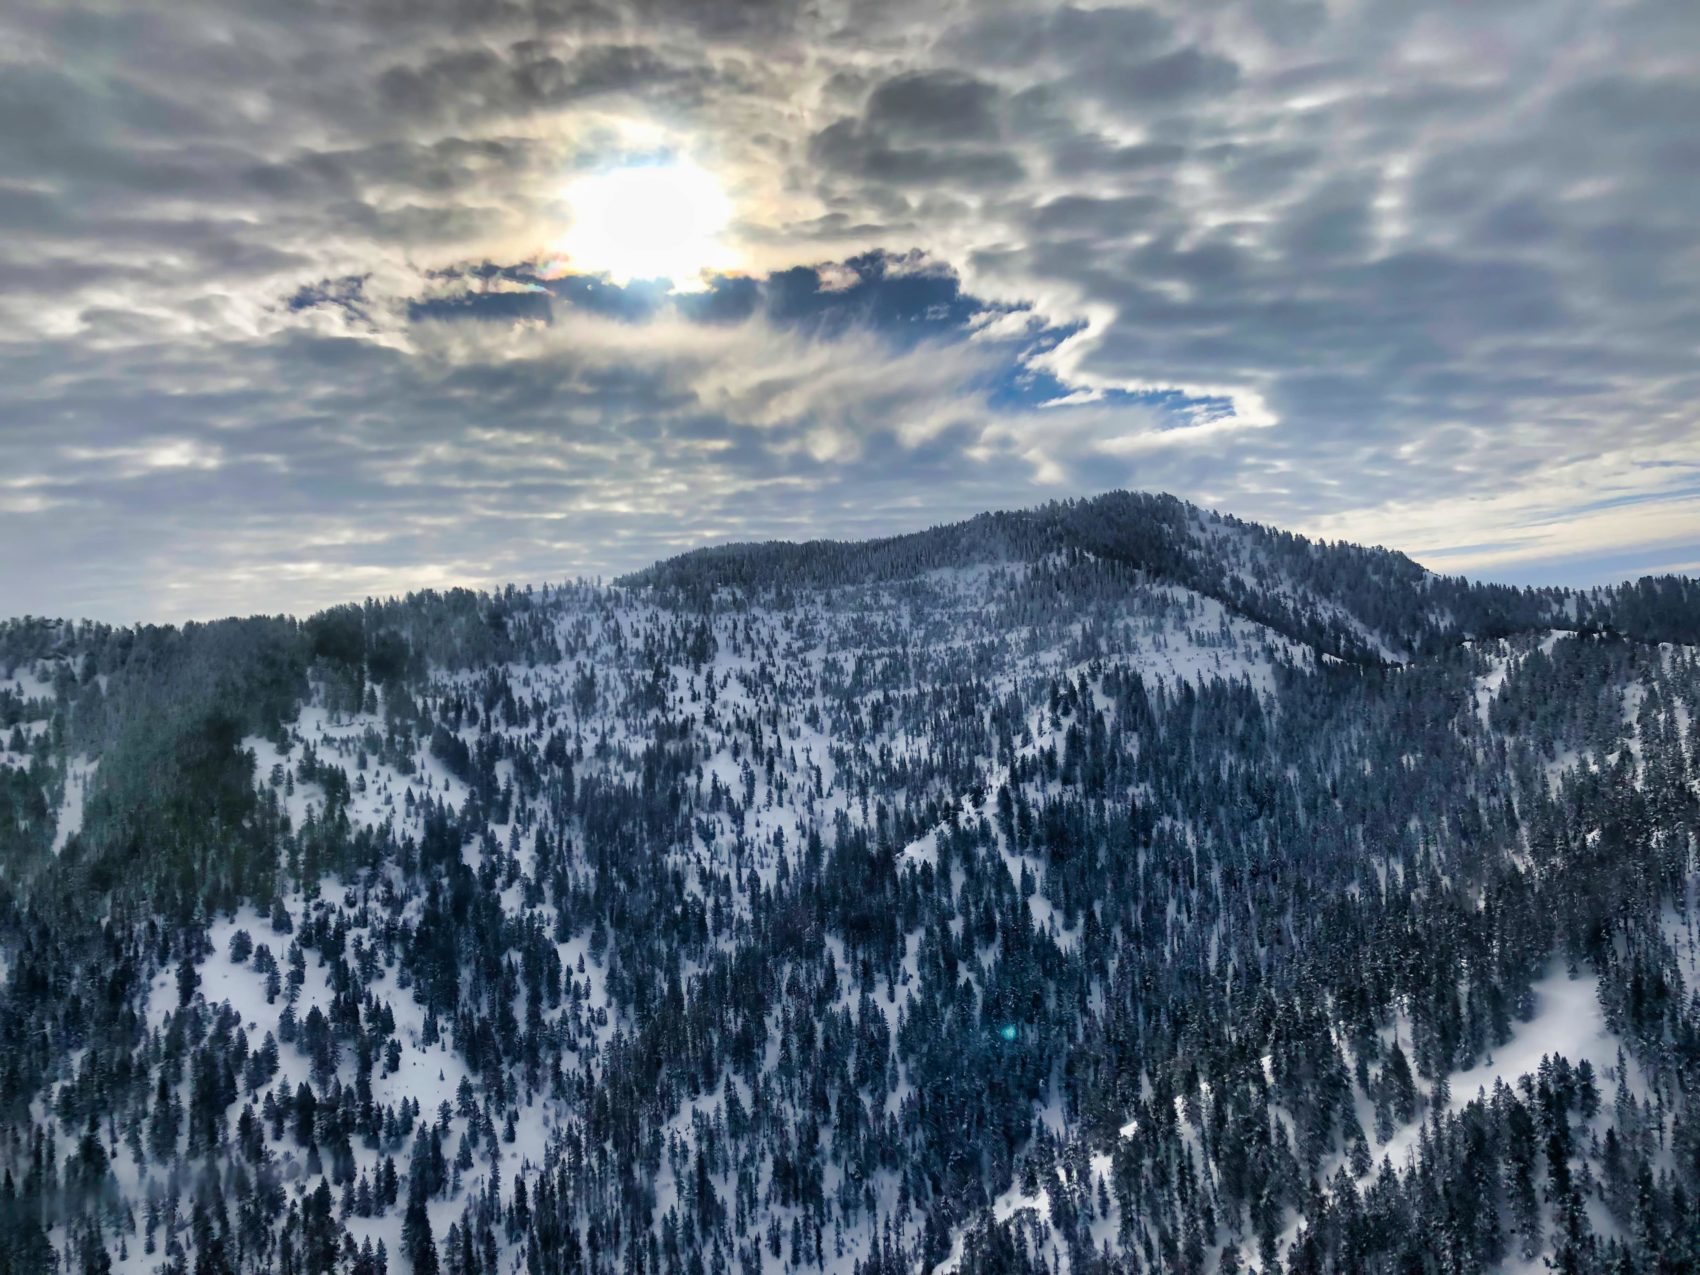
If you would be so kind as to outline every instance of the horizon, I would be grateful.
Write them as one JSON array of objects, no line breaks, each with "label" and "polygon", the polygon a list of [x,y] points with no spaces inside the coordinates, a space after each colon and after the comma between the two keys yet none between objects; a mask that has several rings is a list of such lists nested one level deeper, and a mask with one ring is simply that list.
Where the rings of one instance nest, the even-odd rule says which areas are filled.
[{"label": "horizon", "polygon": [[[570,577],[525,579],[449,580],[399,592],[337,598],[311,608],[122,618],[87,615],[54,615],[24,611],[0,616],[0,621],[27,618],[74,624],[93,623],[121,629],[152,625],[178,627],[184,625],[269,617],[304,620],[333,608],[399,601],[409,593],[442,592],[463,589],[490,596],[512,589],[524,592],[574,587],[618,588],[622,579],[697,551],[742,545],[807,544],[809,539],[768,538],[759,540],[727,539],[691,545],[635,565]],[[1694,577],[1700,574],[1700,562],[1624,575],[1608,572],[1596,579],[1576,582],[1565,579],[1504,579],[1475,573],[1438,571],[1396,546],[1359,543],[1341,538],[1303,537],[1315,544],[1340,544],[1401,554],[1432,574],[1462,579],[1473,585],[1501,585],[1529,589],[1555,589],[1577,593],[1669,576]],[[931,523],[858,537],[814,537],[812,543],[853,544],[882,539],[900,539],[958,525],[982,514],[1027,512],[1052,502],[1040,502],[1025,506],[984,510],[967,518]],[[1241,518],[1229,510],[1188,503],[1209,513],[1282,531],[1289,529]],[[1132,489],[1117,488],[1091,495],[1065,498],[1085,503]],[[1165,491],[1144,494],[1173,495]]]}]

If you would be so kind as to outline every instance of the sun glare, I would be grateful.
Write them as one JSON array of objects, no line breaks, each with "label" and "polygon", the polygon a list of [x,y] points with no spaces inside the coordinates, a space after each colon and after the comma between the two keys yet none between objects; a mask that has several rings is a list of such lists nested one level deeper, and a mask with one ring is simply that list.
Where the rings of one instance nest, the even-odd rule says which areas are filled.
[{"label": "sun glare", "polygon": [[638,279],[665,279],[681,290],[701,285],[703,273],[730,269],[735,260],[722,237],[731,216],[731,203],[713,176],[692,164],[678,163],[615,169],[577,179],[565,191],[572,221],[559,247],[572,271],[608,274],[616,284]]}]

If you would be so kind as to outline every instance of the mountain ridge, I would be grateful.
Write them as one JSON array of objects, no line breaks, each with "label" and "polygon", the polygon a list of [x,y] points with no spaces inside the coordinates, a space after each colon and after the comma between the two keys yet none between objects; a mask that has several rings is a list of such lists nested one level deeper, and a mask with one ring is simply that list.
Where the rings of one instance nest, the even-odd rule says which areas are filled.
[{"label": "mountain ridge", "polygon": [[[911,532],[861,539],[739,541],[684,551],[613,579],[614,587],[652,591],[669,606],[700,609],[717,590],[755,592],[770,602],[801,590],[902,583],[934,570],[1034,561],[1047,555],[1076,555],[1149,581],[1179,584],[1337,658],[1363,663],[1396,663],[1467,641],[1559,629],[1620,634],[1642,641],[1700,642],[1700,579],[1669,573],[1591,587],[1506,585],[1432,572],[1398,549],[1315,539],[1196,505],[1169,494],[1118,490],[1021,509],[997,510]],[[113,632],[171,631],[230,623],[317,623],[349,608],[394,608],[420,599],[450,611],[502,605],[536,587],[514,583],[482,589],[455,586],[343,602],[299,617],[276,614],[225,617],[176,625],[140,622],[128,626],[41,616],[0,617],[0,660],[45,654],[63,634],[82,626]],[[1265,587],[1275,576],[1288,588],[1284,596]]]},{"label": "mountain ridge", "polygon": [[[1168,494],[1115,491],[1091,498],[1061,500],[1025,510],[995,511],[910,533],[858,541],[831,540],[742,542],[695,549],[619,578],[618,584],[669,591],[697,604],[717,588],[819,588],[898,581],[935,569],[1034,559],[1052,553],[1081,553],[1193,589],[1332,655],[1357,661],[1393,662],[1464,640],[1563,627],[1619,631],[1643,640],[1700,641],[1700,583],[1679,576],[1647,577],[1638,582],[1584,589],[1500,585],[1433,573],[1398,550],[1318,540],[1203,508]],[[1285,573],[1297,596],[1259,595],[1255,576]],[[1303,611],[1330,604],[1342,610],[1352,623]]]}]

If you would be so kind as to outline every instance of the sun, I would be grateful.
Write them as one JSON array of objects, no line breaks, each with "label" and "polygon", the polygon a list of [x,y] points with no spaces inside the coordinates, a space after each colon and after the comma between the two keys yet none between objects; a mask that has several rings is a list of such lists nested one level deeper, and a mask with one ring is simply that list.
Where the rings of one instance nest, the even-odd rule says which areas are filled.
[{"label": "sun", "polygon": [[702,285],[703,274],[732,268],[736,259],[723,238],[733,209],[718,181],[708,172],[687,161],[611,169],[574,180],[564,192],[571,219],[568,231],[557,246],[570,270],[607,276],[620,285],[634,280],[663,279],[684,291]]}]

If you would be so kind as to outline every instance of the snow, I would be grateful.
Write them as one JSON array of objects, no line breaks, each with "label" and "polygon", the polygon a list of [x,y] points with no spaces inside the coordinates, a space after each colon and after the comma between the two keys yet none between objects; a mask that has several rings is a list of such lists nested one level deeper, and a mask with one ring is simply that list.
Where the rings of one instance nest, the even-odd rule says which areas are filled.
[{"label": "snow", "polygon": [[53,701],[55,696],[51,679],[56,669],[53,664],[45,662],[39,665],[23,664],[14,669],[9,679],[0,679],[0,685],[6,685],[18,693],[26,700],[39,699]]},{"label": "snow", "polygon": [[1476,679],[1474,696],[1476,713],[1483,728],[1490,726],[1490,713],[1492,702],[1503,686],[1510,670],[1511,662],[1507,655],[1489,655],[1490,670]]},{"label": "snow", "polygon": [[52,851],[56,856],[62,852],[71,837],[82,831],[85,802],[90,784],[98,764],[98,760],[80,756],[72,759],[67,769],[63,800],[57,816]]},{"label": "snow", "polygon": [[[381,967],[369,991],[391,1008],[402,1047],[400,1068],[388,1075],[381,1065],[370,1074],[373,1099],[380,1106],[411,1098],[419,1104],[422,1125],[434,1122],[441,1103],[456,1107],[460,1084],[471,1077],[445,1032],[433,1046],[423,1044],[424,1012],[410,992],[399,987],[394,970]],[[229,958],[230,940],[238,930],[247,930],[256,945],[268,944],[285,975],[291,936],[274,932],[267,917],[246,906],[233,916],[216,920],[207,931],[213,950],[196,968],[201,980],[197,993],[210,1007],[229,1002],[248,1034],[250,1049],[258,1049],[268,1030],[276,1037],[278,1019],[287,1002],[287,988],[269,1005],[265,997],[265,979],[251,957],[239,964]],[[501,1147],[503,1180],[510,1186],[516,1166],[542,1163],[545,1144],[557,1125],[538,1103],[517,1123],[515,1143]],[[279,1069],[260,1094],[243,1096],[226,1113],[231,1129],[250,1096],[255,1103],[281,1083],[291,1089],[311,1079],[309,1061],[297,1045],[279,1040]],[[489,1172],[483,1147],[460,1191],[430,1202],[432,1228],[439,1239],[460,1215],[470,1192],[482,1191]],[[146,1020],[151,1030],[164,1031],[179,1005],[174,966],[154,976],[146,1008]],[[308,952],[303,986],[294,1007],[299,1021],[315,1006],[328,1012],[332,998],[325,965],[316,952]],[[343,1219],[356,1241],[382,1238],[392,1255],[398,1252],[402,1211],[398,1206],[382,1217]],[[278,1148],[286,1179],[298,1197],[316,1185],[317,1178],[307,1179],[293,1149]],[[354,1141],[355,1173],[374,1173],[384,1154]],[[444,1153],[452,1159],[467,1122],[458,1114],[451,1123]],[[311,904],[297,893],[284,901],[297,929]],[[344,1085],[353,1084],[353,1059],[345,1052],[335,1074]],[[320,897],[341,896],[341,884],[327,879]],[[154,1256],[132,1270],[152,1271],[160,1259]],[[406,1151],[395,1153],[405,1175]],[[132,1244],[132,1257],[140,1257],[140,1244]]]},{"label": "snow", "polygon": [[1482,1093],[1491,1094],[1497,1080],[1512,1086],[1520,1076],[1536,1073],[1544,1056],[1563,1055],[1573,1064],[1588,1060],[1602,1077],[1615,1068],[1620,1042],[1607,1028],[1604,1011],[1599,1002],[1599,978],[1591,974],[1573,978],[1558,970],[1533,983],[1536,1013],[1530,1021],[1514,1026],[1512,1041],[1472,1068],[1450,1076],[1451,1110],[1458,1110]]}]

